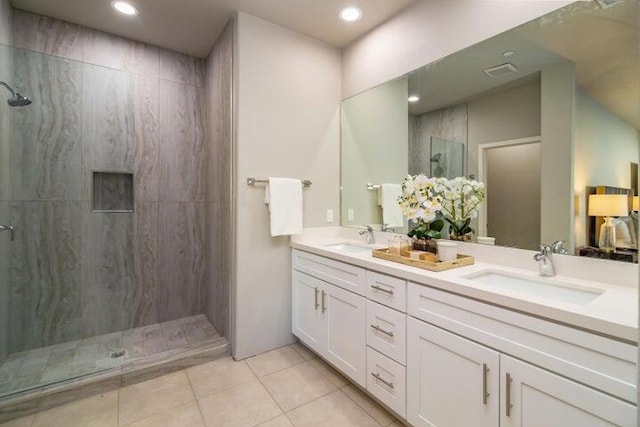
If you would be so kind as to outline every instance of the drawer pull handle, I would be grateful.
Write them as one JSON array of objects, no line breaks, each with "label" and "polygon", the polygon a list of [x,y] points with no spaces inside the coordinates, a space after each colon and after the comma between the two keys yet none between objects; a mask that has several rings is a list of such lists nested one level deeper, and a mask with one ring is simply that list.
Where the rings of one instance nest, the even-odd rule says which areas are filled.
[{"label": "drawer pull handle", "polygon": [[369,325],[375,330],[376,330],[390,337],[394,337],[394,333],[383,329],[379,326],[374,324]]},{"label": "drawer pull handle", "polygon": [[490,370],[488,366],[485,364],[482,365],[483,371],[482,389],[483,397],[483,404],[487,406],[489,394],[491,393],[487,392],[487,388],[488,374]]},{"label": "drawer pull handle", "polygon": [[371,285],[372,288],[379,291],[386,293],[390,295],[392,295],[394,294],[393,290],[386,289],[381,287],[377,285]]},{"label": "drawer pull handle", "polygon": [[315,287],[314,290],[314,294],[315,301],[314,303],[316,311],[319,307],[318,296],[318,287]]},{"label": "drawer pull handle", "polygon": [[326,309],[325,302],[325,297],[326,293],[323,289],[321,292],[321,305],[322,305],[321,309],[322,313],[325,313]]},{"label": "drawer pull handle", "polygon": [[376,373],[371,373],[372,376],[377,380],[388,386],[389,388],[393,389],[394,387],[394,386],[393,382],[391,382],[387,381],[380,376],[380,374]]},{"label": "drawer pull handle", "polygon": [[511,415],[511,410],[513,406],[511,402],[511,385],[513,380],[510,374],[508,372],[506,375],[505,385],[506,393],[506,404],[505,415],[508,417],[512,416]]}]

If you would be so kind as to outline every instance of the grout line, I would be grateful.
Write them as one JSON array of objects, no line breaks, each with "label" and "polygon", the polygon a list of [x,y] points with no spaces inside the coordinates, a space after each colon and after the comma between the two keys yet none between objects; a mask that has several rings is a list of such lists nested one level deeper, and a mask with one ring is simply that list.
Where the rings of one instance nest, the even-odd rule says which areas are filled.
[{"label": "grout line", "polygon": [[[338,387],[330,381],[320,372],[310,364],[308,365],[319,374],[323,378],[329,382],[335,388],[307,402],[298,405],[293,407],[286,410],[283,409],[280,404],[277,400],[271,393],[266,386],[262,381],[262,377],[258,377],[259,381],[267,392],[273,399],[284,414],[306,405],[324,397],[336,391],[341,391],[339,387]],[[293,365],[294,366],[301,365],[299,364]],[[272,374],[267,374],[266,376],[270,375]]]},{"label": "grout line", "polygon": [[287,412],[284,414],[288,421],[294,426],[295,426],[295,424],[291,418],[290,417],[288,412]]},{"label": "grout line", "polygon": [[350,382],[348,384],[340,388],[341,391],[346,388],[348,388],[351,386],[358,392],[362,393],[366,399],[370,401],[390,416],[392,420],[387,424],[383,424],[374,417],[365,407],[360,404],[353,398],[348,394],[343,391],[343,392],[355,405],[361,409],[375,421],[375,422],[383,427],[385,427],[393,423],[396,419],[396,417],[388,411],[377,402],[368,395],[361,390],[360,390],[358,386],[354,385]]},{"label": "grout line", "polygon": [[[304,363],[309,362],[314,359],[306,360],[291,346],[293,345],[290,344],[256,355],[243,360],[248,363],[247,364],[256,377],[260,378],[268,376],[282,371],[289,368],[300,365]],[[285,367],[279,369],[275,371],[267,373],[261,376],[258,375],[248,362],[251,359],[259,357],[270,353],[287,347],[291,347],[294,353],[301,357],[302,361],[300,362],[294,363]]]}]

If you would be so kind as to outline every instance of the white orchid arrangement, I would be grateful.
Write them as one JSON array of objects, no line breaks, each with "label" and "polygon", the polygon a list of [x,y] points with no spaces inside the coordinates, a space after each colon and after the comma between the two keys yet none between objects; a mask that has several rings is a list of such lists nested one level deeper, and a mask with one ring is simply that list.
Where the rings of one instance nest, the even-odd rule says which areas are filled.
[{"label": "white orchid arrangement", "polygon": [[416,227],[408,233],[409,237],[414,237],[422,239],[441,238],[440,232],[444,224],[441,220],[437,219],[438,212],[442,209],[441,202],[441,198],[436,189],[437,182],[436,178],[428,178],[423,174],[419,174],[414,176],[407,175],[402,184],[402,193],[398,200],[399,205],[408,219],[416,223]]},{"label": "white orchid arrangement", "polygon": [[481,205],[485,198],[485,187],[483,183],[475,180],[470,180],[463,177],[458,177],[451,180],[444,178],[437,178],[436,181],[435,191],[441,195],[441,212],[444,218],[450,225],[452,230],[457,237],[463,236],[474,231],[470,226],[471,220],[477,218]]},{"label": "white orchid arrangement", "polygon": [[450,180],[446,178],[430,178],[421,173],[415,176],[407,175],[402,184],[402,194],[398,200],[400,207],[409,220],[413,221],[418,225],[409,233],[409,237],[426,238],[440,238],[440,232],[444,225],[440,217],[450,224],[451,229],[457,238],[473,232],[470,226],[471,219],[477,218],[480,207],[485,197],[484,184],[475,180],[471,180],[461,177]]}]

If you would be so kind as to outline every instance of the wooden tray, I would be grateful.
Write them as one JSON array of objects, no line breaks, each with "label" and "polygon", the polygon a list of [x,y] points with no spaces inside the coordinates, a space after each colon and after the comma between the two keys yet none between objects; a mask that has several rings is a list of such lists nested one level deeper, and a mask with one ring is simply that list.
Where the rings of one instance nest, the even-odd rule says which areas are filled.
[{"label": "wooden tray", "polygon": [[459,254],[457,260],[449,261],[438,261],[436,262],[424,260],[418,260],[412,259],[406,256],[390,253],[388,252],[388,248],[381,249],[374,249],[372,252],[373,257],[382,259],[407,265],[419,268],[437,272],[465,266],[473,265],[475,260],[472,256]]}]

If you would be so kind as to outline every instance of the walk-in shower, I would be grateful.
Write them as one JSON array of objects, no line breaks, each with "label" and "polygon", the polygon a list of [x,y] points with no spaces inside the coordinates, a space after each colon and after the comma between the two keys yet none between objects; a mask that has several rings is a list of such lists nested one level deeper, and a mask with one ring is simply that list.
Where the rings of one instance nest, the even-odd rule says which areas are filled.
[{"label": "walk-in shower", "polygon": [[12,96],[6,102],[12,107],[20,107],[29,105],[33,102],[29,98],[24,96],[17,92],[11,87],[6,83],[4,81],[0,81],[0,86],[4,87],[11,92]]},{"label": "walk-in shower", "polygon": [[[226,258],[212,255],[219,242],[226,241],[216,227],[225,225],[215,215],[218,184],[207,178],[206,96],[202,81],[183,83],[159,76],[157,70],[131,69],[125,64],[86,62],[77,56],[53,55],[28,48],[0,44],[0,203],[0,422],[80,396],[103,391],[215,359],[228,352],[228,285],[222,274]],[[40,30],[31,16],[15,11],[24,26],[13,26],[35,36]],[[106,57],[99,42],[87,53]],[[185,59],[179,54],[164,50],[162,54],[174,61]],[[155,51],[139,48],[140,62]],[[41,35],[53,44],[57,43],[56,32]],[[193,63],[204,69],[200,59],[190,58]],[[122,45],[113,43],[113,53]]]}]

